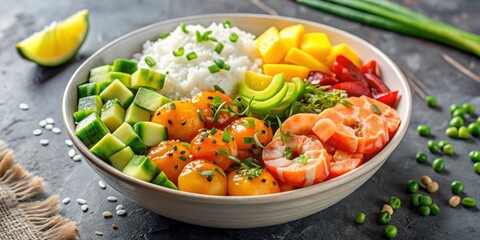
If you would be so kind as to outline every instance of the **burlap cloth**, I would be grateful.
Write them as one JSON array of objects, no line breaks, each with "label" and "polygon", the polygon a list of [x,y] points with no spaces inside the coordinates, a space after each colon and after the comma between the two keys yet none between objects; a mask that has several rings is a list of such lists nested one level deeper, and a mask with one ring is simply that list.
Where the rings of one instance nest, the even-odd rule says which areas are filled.
[{"label": "burlap cloth", "polygon": [[42,179],[36,176],[34,177],[20,166],[14,162],[13,152],[8,148],[4,142],[0,139],[0,240],[40,240],[71,239],[78,239],[78,229],[75,224],[64,218],[56,214],[58,211],[58,196],[52,196],[44,200],[29,202],[28,199],[36,196],[44,191],[44,183]]}]

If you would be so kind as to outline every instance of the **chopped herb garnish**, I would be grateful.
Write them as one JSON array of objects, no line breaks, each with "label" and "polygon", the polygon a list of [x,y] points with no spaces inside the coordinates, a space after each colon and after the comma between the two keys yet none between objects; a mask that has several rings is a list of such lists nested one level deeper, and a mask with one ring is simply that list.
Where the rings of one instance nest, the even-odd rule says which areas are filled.
[{"label": "chopped herb garnish", "polygon": [[290,109],[287,113],[287,117],[291,116],[298,113],[320,113],[326,109],[333,107],[339,103],[348,106],[350,105],[348,101],[344,100],[347,96],[345,91],[336,89],[331,90],[327,90],[331,86],[316,86],[304,81],[304,90],[302,95],[299,100],[293,103]]},{"label": "chopped herb garnish", "polygon": [[195,52],[191,52],[186,55],[187,60],[189,60],[189,61],[197,58],[197,54]]},{"label": "chopped herb garnish", "polygon": [[208,67],[210,73],[216,73],[220,71],[220,67],[217,65],[215,64]]},{"label": "chopped herb garnish", "polygon": [[[255,133],[253,137],[255,142],[255,145],[258,147],[263,149],[265,146],[259,141],[257,133]],[[262,131],[264,131],[263,129]]]},{"label": "chopped herb garnish", "polygon": [[217,107],[221,102],[222,98],[219,96],[215,96],[214,98],[213,96],[212,102],[212,106]]},{"label": "chopped herb garnish", "polygon": [[255,127],[255,120],[253,119],[248,119],[244,125],[248,127]]},{"label": "chopped herb garnish", "polygon": [[226,102],[222,102],[216,109],[212,122],[214,123],[218,122],[219,115],[222,109],[226,104]]},{"label": "chopped herb garnish", "polygon": [[212,128],[210,131],[210,134],[213,135],[217,132],[217,129],[216,128]]},{"label": "chopped herb garnish", "polygon": [[205,120],[204,116],[201,110],[199,109],[198,108],[197,112],[199,116],[200,120],[204,122]]},{"label": "chopped herb garnish", "polygon": [[179,156],[179,159],[183,161],[186,161],[186,158],[183,156]]},{"label": "chopped herb garnish", "polygon": [[175,110],[176,108],[176,107],[175,103],[171,103],[170,102],[169,107],[171,110]]},{"label": "chopped herb garnish", "polygon": [[338,102],[343,105],[348,107],[349,106],[353,106],[353,104],[347,100],[345,99],[343,99]]},{"label": "chopped herb garnish", "polygon": [[215,90],[224,94],[225,94],[225,92],[221,87],[217,85],[213,85],[213,86]]},{"label": "chopped herb garnish", "polygon": [[285,142],[287,142],[291,141],[290,134],[291,134],[289,130],[288,129],[285,133],[282,128],[282,123],[279,117],[277,116],[276,115],[279,127],[280,135],[274,136],[276,137],[280,137],[281,140],[283,145],[285,145]]},{"label": "chopped herb garnish", "polygon": [[203,142],[205,138],[206,138],[210,135],[208,134],[210,133],[206,132],[202,134],[200,140],[201,141]]},{"label": "chopped herb garnish", "polygon": [[180,26],[181,30],[185,33],[188,34],[189,32],[187,29],[185,24],[183,23],[181,23]]},{"label": "chopped herb garnish", "polygon": [[218,39],[214,38],[215,37],[210,37],[209,40],[213,42],[218,42]]},{"label": "chopped herb garnish", "polygon": [[147,56],[144,60],[146,64],[150,67],[154,67],[156,65],[156,61],[151,57],[148,56],[148,58]]},{"label": "chopped herb garnish", "polygon": [[221,171],[220,169],[216,168],[215,167],[215,171],[223,177],[225,178],[225,176]]},{"label": "chopped herb garnish", "polygon": [[254,138],[250,137],[244,137],[244,144],[254,144]]},{"label": "chopped herb garnish", "polygon": [[184,47],[181,47],[177,49],[172,52],[175,57],[178,57],[183,56],[185,51],[184,52]]},{"label": "chopped herb garnish", "polygon": [[164,39],[170,36],[170,33],[163,33],[159,35],[156,40],[163,39]]},{"label": "chopped herb garnish", "polygon": [[201,171],[197,171],[199,172],[200,176],[214,176],[214,173],[210,170],[199,170]]},{"label": "chopped herb garnish", "polygon": [[201,33],[198,31],[196,31],[196,38],[197,42],[202,42],[203,41],[203,37]]},{"label": "chopped herb garnish", "polygon": [[233,32],[230,36],[230,41],[233,42],[237,42],[238,40],[238,35],[234,33]]},{"label": "chopped herb garnish", "polygon": [[297,158],[299,159],[298,165],[303,166],[307,164],[307,163],[310,158],[310,157],[305,155],[301,155]]},{"label": "chopped herb garnish", "polygon": [[237,170],[237,173],[245,175],[247,178],[247,179],[251,180],[255,178],[260,176],[262,173],[262,168],[256,167],[252,168],[249,168],[245,169]]},{"label": "chopped herb garnish", "polygon": [[382,113],[378,107],[377,105],[373,104],[373,109],[376,114],[382,114]]},{"label": "chopped herb garnish", "polygon": [[230,65],[226,64],[224,64],[223,69],[227,71],[229,71],[231,69]]},{"label": "chopped herb garnish", "polygon": [[187,147],[190,147],[190,143],[184,142],[182,142],[183,145]]},{"label": "chopped herb garnish", "polygon": [[234,25],[230,22],[232,21],[226,20],[223,22],[223,26],[226,28],[232,28],[233,26]]},{"label": "chopped herb garnish", "polygon": [[223,69],[225,62],[221,59],[215,59],[214,62],[219,68]]},{"label": "chopped herb garnish", "polygon": [[219,42],[216,46],[215,49],[215,53],[216,51],[219,55],[222,51],[224,46],[223,44]]},{"label": "chopped herb garnish", "polygon": [[222,138],[222,141],[226,143],[229,143],[232,137],[228,130],[223,132],[225,133],[224,134]]},{"label": "chopped herb garnish", "polygon": [[285,158],[286,158],[290,160],[292,159],[292,149],[290,147],[286,147],[284,153]]},{"label": "chopped herb garnish", "polygon": [[181,154],[185,154],[186,153],[185,150],[181,150],[180,153]]},{"label": "chopped herb garnish", "polygon": [[203,41],[207,41],[211,39],[210,38],[209,35],[213,33],[212,32],[210,29],[209,31],[207,31],[202,35],[202,39]]}]

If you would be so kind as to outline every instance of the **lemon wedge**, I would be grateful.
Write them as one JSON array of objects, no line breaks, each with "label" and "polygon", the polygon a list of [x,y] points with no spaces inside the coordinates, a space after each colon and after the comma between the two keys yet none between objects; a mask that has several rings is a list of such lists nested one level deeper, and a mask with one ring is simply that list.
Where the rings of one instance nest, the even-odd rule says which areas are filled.
[{"label": "lemon wedge", "polygon": [[247,71],[245,74],[244,80],[246,85],[250,88],[254,90],[259,91],[265,89],[271,82],[273,78],[272,76],[266,75],[256,72],[251,71]]},{"label": "lemon wedge", "polygon": [[21,42],[17,43],[16,48],[19,54],[25,59],[36,63],[42,66],[57,66],[63,64],[74,56],[78,51],[84,42],[88,33],[89,27],[88,14],[88,10],[82,10],[58,23],[54,22],[39,32],[35,33]]}]

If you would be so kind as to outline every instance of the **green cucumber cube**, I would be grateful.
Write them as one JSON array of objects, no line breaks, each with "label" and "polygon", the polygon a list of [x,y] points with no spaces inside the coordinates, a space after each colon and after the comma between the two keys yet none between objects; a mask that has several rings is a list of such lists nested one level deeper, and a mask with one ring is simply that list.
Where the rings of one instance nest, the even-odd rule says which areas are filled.
[{"label": "green cucumber cube", "polygon": [[109,158],[110,156],[126,147],[126,145],[117,138],[110,133],[107,133],[104,137],[93,146],[90,150],[93,153],[98,157],[110,164]]},{"label": "green cucumber cube", "polygon": [[131,125],[125,122],[113,132],[113,135],[122,141],[123,143],[131,148],[135,154],[142,154],[147,151],[147,147],[146,146],[137,134]]},{"label": "green cucumber cube", "polygon": [[145,122],[141,122],[135,123],[133,127],[134,129],[137,133],[140,138],[147,147],[151,147],[156,145],[162,141],[164,141],[168,139],[168,137],[167,128],[163,125],[152,122],[147,121]]},{"label": "green cucumber cube", "polygon": [[126,111],[125,118],[125,122],[126,122],[132,125],[138,122],[147,121],[151,120],[150,119],[150,111],[144,109],[140,107],[135,104],[131,104],[127,109]]},{"label": "green cucumber cube", "polygon": [[77,112],[74,113],[74,118],[76,122],[79,122],[89,115],[94,112],[100,115],[101,111],[101,108],[103,104],[102,99],[97,95],[93,95],[95,96],[91,96],[80,98],[78,102],[78,107]]},{"label": "green cucumber cube", "polygon": [[124,169],[124,168],[132,158],[134,155],[134,153],[132,149],[128,146],[123,149],[110,156],[109,159],[113,167],[121,171]]},{"label": "green cucumber cube", "polygon": [[146,88],[140,87],[137,92],[133,101],[133,103],[140,107],[141,107],[150,111],[151,112],[153,112],[163,105],[171,101],[171,100],[158,93],[155,91]]},{"label": "green cucumber cube", "polygon": [[137,62],[131,60],[125,59],[116,59],[113,64],[112,71],[117,72],[121,72],[131,74],[135,72],[137,70],[138,66]]},{"label": "green cucumber cube", "polygon": [[154,178],[158,171],[159,170],[157,165],[148,158],[148,157],[140,155],[134,155],[127,165],[125,167],[122,172],[128,175],[141,180],[149,182],[150,181]]},{"label": "green cucumber cube", "polygon": [[79,122],[76,127],[75,132],[82,142],[89,148],[90,148],[102,139],[105,135],[109,133],[109,130],[101,120],[95,112],[94,112]]},{"label": "green cucumber cube", "polygon": [[119,72],[110,72],[108,73],[107,82],[113,82],[114,80],[118,80],[126,86],[127,88],[130,87],[131,83],[131,75],[127,73]]},{"label": "green cucumber cube", "polygon": [[153,70],[141,68],[136,71],[136,72],[132,74],[131,79],[131,87],[136,89],[142,87],[153,88],[151,89],[159,90],[163,88],[164,83],[165,79],[165,75],[162,74]]},{"label": "green cucumber cube", "polygon": [[94,82],[90,83],[88,83],[82,84],[77,86],[78,98],[81,98],[89,96],[97,95],[100,93],[98,84]]},{"label": "green cucumber cube", "polygon": [[134,95],[133,94],[127,87],[118,80],[114,80],[113,82],[100,93],[100,97],[105,101],[116,99],[118,99],[120,103],[123,107],[127,107],[133,100]]},{"label": "green cucumber cube", "polygon": [[111,70],[113,68],[109,65],[104,65],[91,69],[90,71],[89,78],[89,82],[102,82],[106,81],[108,74]]},{"label": "green cucumber cube", "polygon": [[162,171],[152,180],[152,184],[153,183],[157,185],[173,189],[178,190],[178,187],[171,181],[167,178],[166,174]]},{"label": "green cucumber cube", "polygon": [[125,113],[125,109],[121,106],[117,98],[113,100],[108,100],[104,105],[102,108],[101,113],[101,119],[109,129],[109,130],[113,132],[114,131],[124,122]]}]

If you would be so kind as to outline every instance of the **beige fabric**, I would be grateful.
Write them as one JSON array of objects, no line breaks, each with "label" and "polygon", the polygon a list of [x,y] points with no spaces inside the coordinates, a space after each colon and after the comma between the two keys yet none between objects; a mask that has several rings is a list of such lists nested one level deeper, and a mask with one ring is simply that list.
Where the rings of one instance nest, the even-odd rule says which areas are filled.
[{"label": "beige fabric", "polygon": [[41,240],[72,239],[78,239],[78,229],[75,224],[64,218],[58,215],[54,215],[58,212],[58,196],[53,196],[41,201],[28,202],[27,200],[38,195],[44,191],[44,183],[42,179],[36,176],[34,177],[20,166],[14,162],[13,152],[8,148],[4,142],[0,139],[0,239],[17,240]]}]

